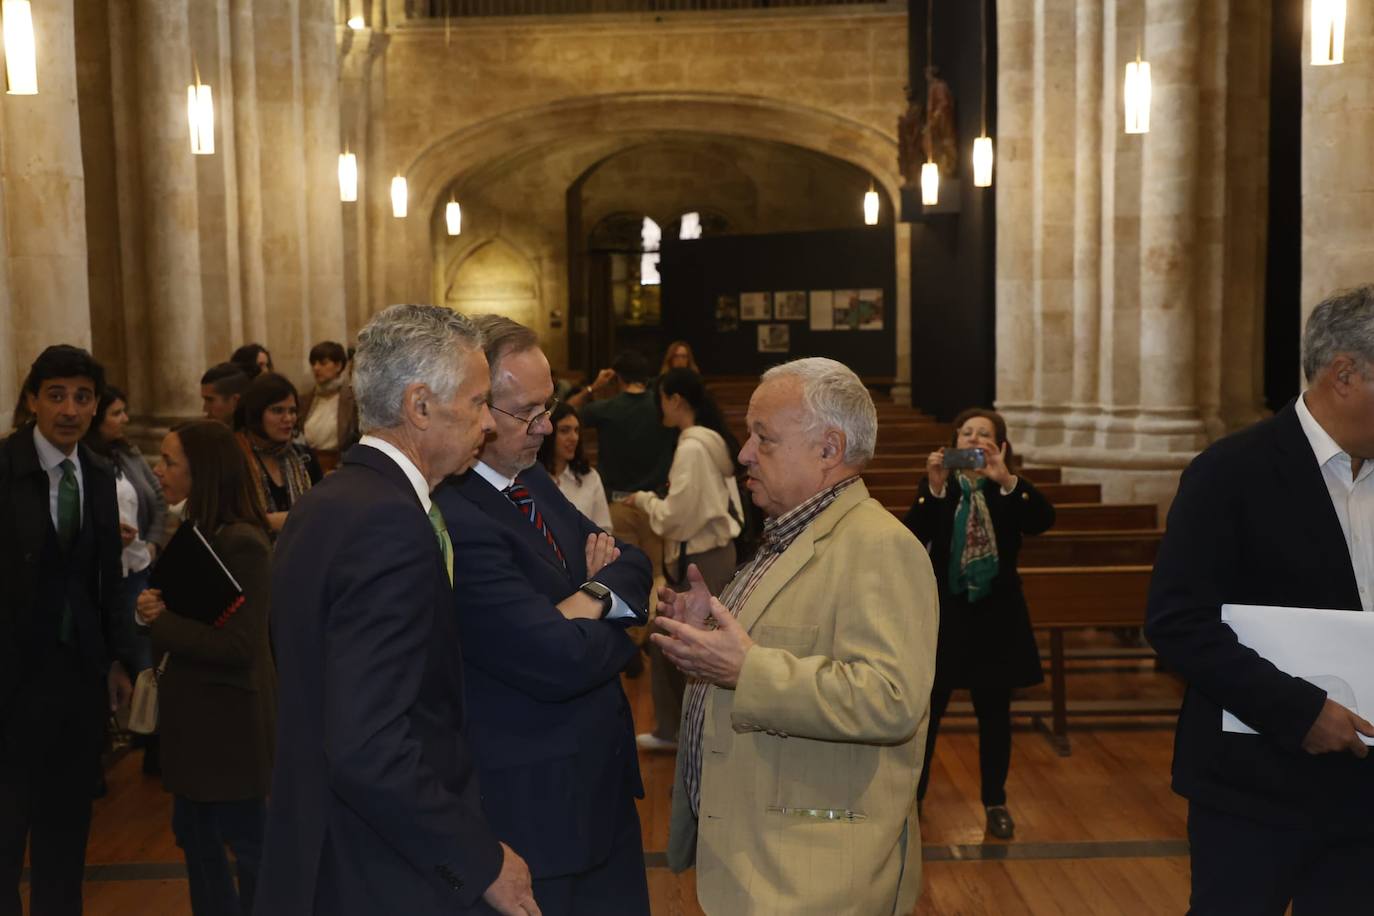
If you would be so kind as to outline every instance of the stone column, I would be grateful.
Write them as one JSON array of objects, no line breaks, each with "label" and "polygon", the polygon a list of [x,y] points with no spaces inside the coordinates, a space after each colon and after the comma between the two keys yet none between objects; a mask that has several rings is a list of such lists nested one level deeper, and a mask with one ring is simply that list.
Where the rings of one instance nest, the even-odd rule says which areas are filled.
[{"label": "stone column", "polygon": [[997,95],[996,244],[996,404],[1013,427],[1020,427],[1028,414],[1033,393],[1034,355],[1032,300],[1032,234],[1029,227],[1032,216],[1033,147],[1033,69],[1035,50],[1032,5],[1024,0],[1000,0],[997,5],[998,53]]},{"label": "stone column", "polygon": [[1140,414],[1136,421],[1137,450],[1185,453],[1205,443],[1197,409],[1198,401],[1195,361],[1197,219],[1200,145],[1199,100],[1201,11],[1197,0],[1147,0],[1146,50],[1151,63],[1153,94],[1150,132],[1145,135],[1142,158],[1140,377]]},{"label": "stone column", "polygon": [[[62,342],[90,348],[91,331],[83,169],[77,97],[73,0],[55,0],[35,10],[39,92],[32,96],[3,95],[3,162],[12,352],[24,370],[45,346]],[[11,401],[0,408],[7,411],[14,405]]]},{"label": "stone column", "polygon": [[150,375],[150,401],[145,410],[160,419],[200,415],[199,379],[204,370],[204,332],[196,165],[189,143],[185,89],[191,80],[187,0],[140,0],[135,4],[137,61],[141,131],[141,176],[145,197],[146,333],[151,343],[149,355],[157,370]]},{"label": "stone column", "polygon": [[1076,7],[1075,92],[1076,96],[1075,127],[1073,244],[1073,350],[1071,413],[1065,420],[1068,445],[1085,446],[1093,441],[1095,406],[1098,392],[1099,340],[1102,299],[1102,142],[1103,86],[1103,7],[1100,0],[1078,0]]},{"label": "stone column", "polygon": [[1368,166],[1374,132],[1374,22],[1367,4],[1351,4],[1346,27],[1343,65],[1310,66],[1311,0],[1305,0],[1301,173],[1302,189],[1302,285],[1301,298],[1303,322],[1321,300],[1341,289],[1374,281],[1374,225],[1369,218],[1374,209],[1374,172]]},{"label": "stone column", "polygon": [[[302,344],[307,349],[319,340],[332,339],[346,344],[342,213],[337,181],[337,139],[340,133],[340,78],[332,0],[302,0],[300,12],[301,48],[305,135],[310,139],[305,148],[306,184],[303,189],[308,225],[308,333]],[[306,351],[299,354],[302,368],[306,368]]]},{"label": "stone column", "polygon": [[267,311],[264,273],[262,185],[260,167],[260,136],[258,116],[253,0],[230,0],[230,17],[229,21],[231,70],[236,91],[233,107],[238,220],[237,227],[238,264],[242,306],[242,342],[266,340],[267,334]]},{"label": "stone column", "polygon": [[[891,400],[896,403],[910,406],[912,402],[912,346],[911,224],[894,219],[896,263],[895,277],[896,313],[896,369],[893,388],[890,393]],[[899,196],[883,192],[888,201],[899,201]]]}]

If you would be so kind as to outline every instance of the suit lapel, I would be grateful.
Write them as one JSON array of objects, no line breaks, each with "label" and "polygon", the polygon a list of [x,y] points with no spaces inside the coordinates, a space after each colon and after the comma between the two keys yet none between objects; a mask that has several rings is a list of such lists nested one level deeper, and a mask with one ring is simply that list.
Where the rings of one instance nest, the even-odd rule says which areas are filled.
[{"label": "suit lapel", "polygon": [[[566,571],[541,533],[506,496],[474,472],[470,471],[457,480],[458,491],[489,518],[511,530],[515,535],[530,551],[566,576]],[[539,494],[535,493],[536,505],[539,505]]]},{"label": "suit lapel", "polygon": [[1341,526],[1321,469],[1297,414],[1294,400],[1275,417],[1275,456],[1281,491],[1290,493],[1300,524],[1305,530],[1305,541],[1312,546],[1312,555],[1322,557],[1328,568],[1332,584],[1339,584],[1340,592],[1354,609],[1361,606],[1353,566]]},{"label": "suit lapel", "polygon": [[49,538],[56,544],[57,536],[50,509],[50,481],[48,475],[39,462],[33,437],[35,428],[30,424],[14,435],[15,439],[12,466],[15,479],[14,501],[21,547],[26,555],[39,556]]},{"label": "suit lapel", "polygon": [[738,619],[746,632],[751,631],[775,597],[812,559],[818,542],[829,536],[840,519],[868,497],[866,486],[861,480],[841,492],[833,503],[818,515],[797,537],[769,569],[739,612]]}]

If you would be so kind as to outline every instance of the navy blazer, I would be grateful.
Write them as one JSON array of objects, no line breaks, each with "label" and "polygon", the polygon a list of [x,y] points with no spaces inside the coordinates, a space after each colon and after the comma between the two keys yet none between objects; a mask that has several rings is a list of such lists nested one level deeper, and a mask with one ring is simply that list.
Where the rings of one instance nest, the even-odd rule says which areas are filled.
[{"label": "navy blazer", "polygon": [[[1366,834],[1374,831],[1366,816],[1374,807],[1374,755],[1362,761],[1345,752],[1311,756],[1300,745],[1324,704],[1325,692],[1305,680],[1289,676],[1242,644],[1220,619],[1220,605],[1234,603],[1361,610],[1358,588],[1345,538],[1315,456],[1291,402],[1276,415],[1217,442],[1201,454],[1184,470],[1155,566],[1148,603],[1146,633],[1163,661],[1188,681],[1176,737],[1172,786],[1190,800],[1266,822],[1346,824]],[[1221,709],[1229,709],[1260,734],[1248,735],[1221,732]]]},{"label": "navy blazer", "polygon": [[461,652],[450,587],[436,535],[409,480],[389,456],[361,444],[346,452],[341,468],[305,494],[293,508],[273,553],[271,628],[279,677],[277,751],[255,912],[261,916],[416,914],[439,916],[474,906],[501,869],[502,852],[482,813],[474,763],[467,744]]},{"label": "navy blazer", "polygon": [[122,550],[113,466],[83,444],[77,447],[83,484],[81,532],[69,551],[60,547],[50,512],[50,478],[38,459],[34,436],[33,421],[0,442],[0,577],[7,596],[0,603],[0,709],[7,711],[2,730],[11,731],[13,715],[24,713],[26,686],[35,666],[58,644],[59,621],[64,603],[72,610],[76,644],[91,680],[104,679],[112,657],[120,659],[132,674],[132,623],[122,601]]},{"label": "navy blazer", "polygon": [[652,576],[649,560],[638,548],[617,541],[622,556],[594,576],[629,604],[640,616],[622,621],[568,620],[554,607],[586,581],[585,541],[600,529],[571,505],[541,466],[520,473],[567,562],[566,570],[543,536],[506,497],[474,472],[445,481],[434,493],[455,544],[456,618],[461,629],[474,748],[477,754],[485,809],[495,831],[526,859],[536,879],[590,871],[608,858],[626,794],[642,797],[633,721],[618,675],[637,650],[625,631],[625,624],[643,623]]}]

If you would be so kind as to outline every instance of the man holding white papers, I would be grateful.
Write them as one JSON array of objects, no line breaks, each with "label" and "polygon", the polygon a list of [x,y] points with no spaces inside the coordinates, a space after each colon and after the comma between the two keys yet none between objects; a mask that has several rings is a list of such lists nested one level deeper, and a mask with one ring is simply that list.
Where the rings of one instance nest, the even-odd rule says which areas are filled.
[{"label": "man holding white papers", "polygon": [[[1275,416],[1213,444],[1182,475],[1153,577],[1145,631],[1163,660],[1189,681],[1176,737],[1172,787],[1190,800],[1188,826],[1192,864],[1191,914],[1282,914],[1291,901],[1296,915],[1368,912],[1373,904],[1366,877],[1374,870],[1374,762],[1359,734],[1374,736],[1374,726],[1305,679],[1289,676],[1241,642],[1220,617],[1223,603],[1318,608],[1356,612],[1374,610],[1374,320],[1374,284],[1334,296],[1319,305],[1308,320],[1302,358],[1309,388]],[[1256,731],[1255,736],[1222,731],[1223,708]]]}]

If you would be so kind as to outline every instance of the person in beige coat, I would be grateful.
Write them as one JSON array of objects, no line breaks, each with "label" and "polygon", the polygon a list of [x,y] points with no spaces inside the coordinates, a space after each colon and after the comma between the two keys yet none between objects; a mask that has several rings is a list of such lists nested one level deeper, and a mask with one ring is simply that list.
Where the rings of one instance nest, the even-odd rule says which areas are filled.
[{"label": "person in beige coat", "polygon": [[740,454],[752,498],[768,518],[760,550],[715,599],[695,569],[688,592],[661,591],[659,649],[692,680],[684,702],[668,854],[677,871],[696,863],[698,900],[707,914],[857,914],[909,914],[920,892],[920,844],[916,807],[938,628],[938,597],[929,558],[913,535],[868,494],[859,474],[873,453],[877,423],[872,399],[854,372],[832,360],[810,357],[770,369],[749,401],[748,440]]}]

